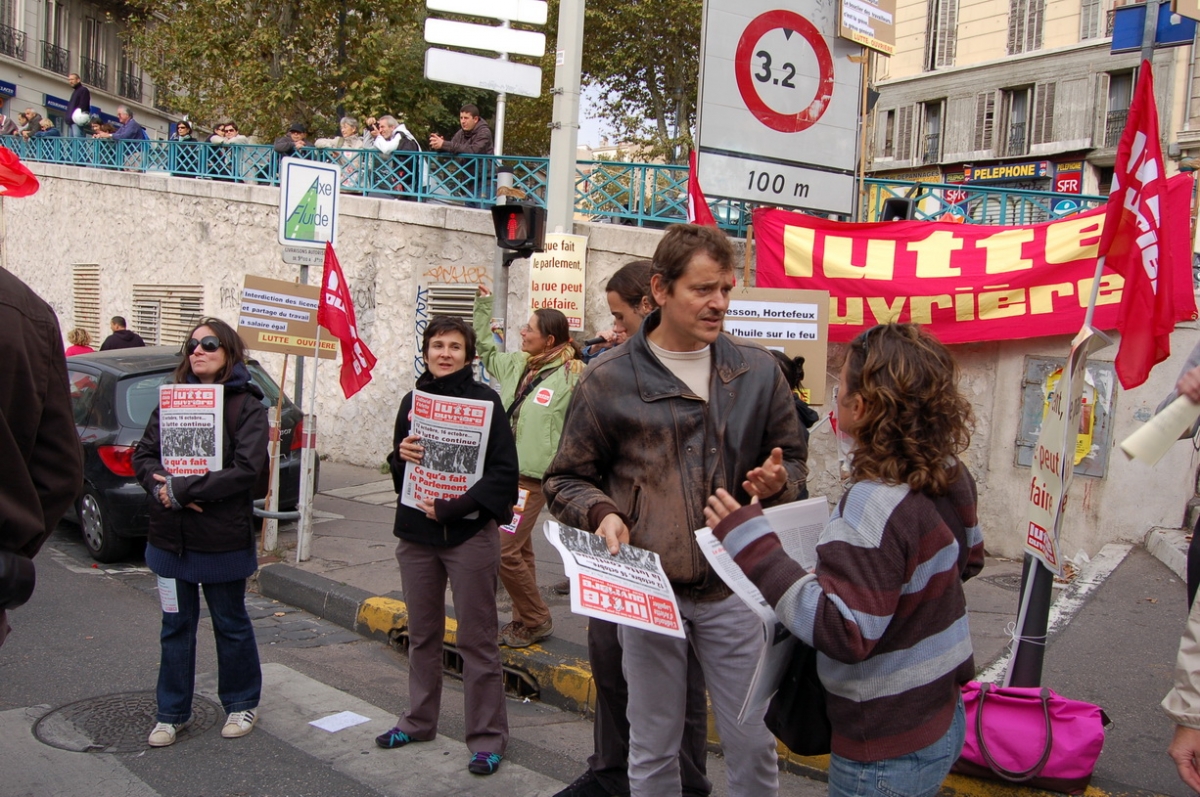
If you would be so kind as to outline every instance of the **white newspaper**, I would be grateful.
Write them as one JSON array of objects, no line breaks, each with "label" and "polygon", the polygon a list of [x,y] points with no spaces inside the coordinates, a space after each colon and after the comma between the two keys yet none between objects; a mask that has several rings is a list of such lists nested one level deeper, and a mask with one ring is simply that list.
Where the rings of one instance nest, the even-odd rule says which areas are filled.
[{"label": "white newspaper", "polygon": [[421,465],[405,462],[404,480],[400,502],[415,509],[419,500],[451,499],[462,495],[482,477],[494,405],[489,401],[435,395],[414,390],[409,435],[418,435],[424,451]]},{"label": "white newspaper", "polygon": [[573,613],[597,618],[678,638],[686,637],[674,591],[663,570],[657,553],[622,543],[616,556],[610,555],[603,537],[552,521],[546,521],[543,528],[546,536],[562,556],[566,576],[570,581],[571,609]]},{"label": "white newspaper", "polygon": [[[694,532],[703,555],[722,579],[762,620],[762,652],[738,719],[742,724],[751,716],[760,716],[777,690],[782,679],[796,640],[778,619],[773,609],[755,585],[744,573],[708,528],[701,528]],[[764,509],[763,514],[779,538],[786,553],[808,570],[814,569],[817,562],[816,547],[829,516],[828,503],[823,496]]]},{"label": "white newspaper", "polygon": [[199,475],[222,469],[223,463],[224,386],[220,384],[191,385],[187,384],[167,384],[159,387],[160,452],[162,465],[174,476]]}]

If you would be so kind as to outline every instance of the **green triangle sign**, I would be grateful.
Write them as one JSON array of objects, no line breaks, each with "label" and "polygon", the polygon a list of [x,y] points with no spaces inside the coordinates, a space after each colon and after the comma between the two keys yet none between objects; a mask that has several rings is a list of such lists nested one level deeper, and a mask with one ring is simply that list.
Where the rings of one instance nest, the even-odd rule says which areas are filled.
[{"label": "green triangle sign", "polygon": [[285,224],[285,235],[288,239],[309,241],[316,240],[316,219],[318,215],[318,195],[319,179],[315,179],[313,183],[296,205],[288,217]]}]

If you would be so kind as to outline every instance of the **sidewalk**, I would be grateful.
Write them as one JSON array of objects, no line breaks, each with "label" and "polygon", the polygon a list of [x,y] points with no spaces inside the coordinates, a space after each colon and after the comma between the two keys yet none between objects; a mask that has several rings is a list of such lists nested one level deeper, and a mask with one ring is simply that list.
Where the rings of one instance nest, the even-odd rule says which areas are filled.
[{"label": "sidewalk", "polygon": [[[404,636],[407,621],[392,529],[396,498],[389,475],[372,470],[323,461],[310,560],[300,564],[290,561],[263,566],[257,579],[262,595],[289,603],[380,641],[395,644]],[[555,621],[554,637],[525,649],[501,648],[509,692],[534,697],[568,711],[587,712],[593,697],[586,647],[586,618],[570,613],[570,598],[556,594],[550,586],[564,577],[561,558],[540,532],[534,534],[538,581]],[[965,584],[976,663],[985,681],[1003,678],[1003,655],[1016,619],[1021,562],[990,557],[981,575]],[[1104,688],[1100,670],[1059,655],[1056,636],[1125,560],[1130,546],[1108,546],[1078,580],[1065,590],[1056,590],[1057,626],[1054,617],[1047,657],[1047,684],[1075,698],[1091,700],[1104,706],[1116,720],[1114,695]],[[1141,703],[1159,700],[1169,687],[1174,651],[1186,612],[1182,589],[1173,570],[1154,560],[1139,545],[1140,567],[1176,588],[1175,612],[1180,617],[1154,624],[1166,627],[1141,629],[1156,639],[1124,652],[1137,659],[1127,673],[1149,666],[1154,677],[1145,681]],[[1101,777],[1113,743],[1109,744],[1088,795],[1185,794],[1176,777],[1174,791],[1142,791],[1151,780],[1160,790],[1170,783],[1168,777],[1137,778],[1137,755],[1127,763],[1136,769]],[[1048,793],[951,775],[942,790],[945,795],[1035,795]],[[1177,568],[1180,538],[1166,532],[1153,535],[1152,548]],[[828,758],[805,758],[787,755],[787,768],[822,779]],[[1164,753],[1170,734],[1169,723],[1160,715],[1144,720],[1155,723],[1166,740],[1153,750],[1155,771],[1170,763]],[[279,544],[294,558],[295,524],[280,525]],[[1112,626],[1108,656],[1118,655],[1128,629]],[[502,587],[497,597],[502,625],[509,617],[511,602]],[[456,629],[447,592],[447,643],[453,640]],[[1076,685],[1069,689],[1049,676],[1056,666]],[[1134,735],[1141,740],[1162,734],[1139,728]],[[1144,573],[1131,588],[1140,589],[1147,577]],[[1157,654],[1142,662],[1139,651]]]}]

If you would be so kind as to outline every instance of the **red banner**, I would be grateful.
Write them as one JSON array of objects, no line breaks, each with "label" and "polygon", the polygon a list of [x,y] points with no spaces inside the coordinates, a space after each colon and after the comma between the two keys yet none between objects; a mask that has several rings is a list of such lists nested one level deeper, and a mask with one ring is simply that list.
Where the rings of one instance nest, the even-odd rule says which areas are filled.
[{"label": "red banner", "polygon": [[[1029,226],[992,226],[929,222],[843,223],[781,210],[757,209],[754,215],[758,287],[828,290],[830,294],[829,341],[846,342],[873,325],[893,321],[921,323],[946,344],[1073,334],[1082,326],[1093,282],[1105,207],[1065,218]],[[1169,179],[1165,218],[1179,221],[1164,231],[1163,245],[1173,247],[1173,262],[1179,273],[1173,283],[1174,320],[1195,318],[1188,222],[1193,179],[1187,174]],[[1094,324],[1099,329],[1115,329],[1125,279],[1106,269],[1102,274]]]}]

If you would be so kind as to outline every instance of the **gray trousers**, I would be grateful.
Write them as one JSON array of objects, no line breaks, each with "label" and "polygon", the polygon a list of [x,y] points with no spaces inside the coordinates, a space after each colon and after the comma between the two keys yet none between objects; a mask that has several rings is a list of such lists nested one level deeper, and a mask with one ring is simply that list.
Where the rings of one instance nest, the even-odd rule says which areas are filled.
[{"label": "gray trousers", "polygon": [[761,622],[736,595],[717,602],[697,602],[689,598],[677,598],[688,638],[683,640],[622,625],[619,630],[625,677],[628,683],[628,717],[630,725],[629,773],[631,797],[677,797],[681,792],[679,754],[685,723],[688,645],[693,647],[703,669],[725,760],[730,797],[770,797],[778,793],[778,763],[775,739],[763,722],[763,711],[739,726],[737,720],[763,645]]},{"label": "gray trousers", "polygon": [[399,719],[397,727],[419,741],[436,737],[443,680],[443,642],[445,630],[445,585],[449,578],[457,623],[457,648],[463,659],[465,742],[470,752],[505,753],[509,733],[498,640],[498,623],[495,597],[500,556],[499,531],[492,522],[467,541],[454,547],[429,546],[400,540],[396,552],[402,577],[409,622],[409,709]]}]

